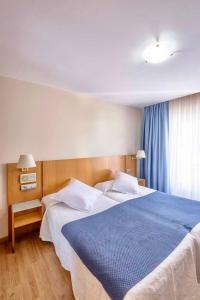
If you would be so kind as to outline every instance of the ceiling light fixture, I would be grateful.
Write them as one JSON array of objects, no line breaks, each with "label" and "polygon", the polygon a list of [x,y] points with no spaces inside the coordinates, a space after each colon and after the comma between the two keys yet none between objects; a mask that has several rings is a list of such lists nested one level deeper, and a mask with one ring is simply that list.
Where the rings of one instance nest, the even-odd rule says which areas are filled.
[{"label": "ceiling light fixture", "polygon": [[169,44],[165,43],[161,43],[157,42],[156,44],[150,46],[145,50],[144,54],[144,58],[147,63],[159,63],[164,61],[174,54],[173,50],[172,49]]}]

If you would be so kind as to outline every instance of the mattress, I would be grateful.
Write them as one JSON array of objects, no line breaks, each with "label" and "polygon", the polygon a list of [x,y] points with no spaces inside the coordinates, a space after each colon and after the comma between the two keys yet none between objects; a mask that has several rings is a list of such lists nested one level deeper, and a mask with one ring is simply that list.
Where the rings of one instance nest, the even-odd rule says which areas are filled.
[{"label": "mattress", "polygon": [[[200,300],[200,288],[198,283],[199,265],[199,258],[200,250],[198,239],[200,235],[200,227],[197,226],[194,231],[196,235],[188,234],[180,244],[156,269],[137,284],[128,292],[124,298],[125,300],[133,299],[141,300],[145,299],[152,300],[170,299],[183,300],[189,299]],[[81,261],[61,232],[62,226],[67,223],[102,211],[119,203],[117,201],[103,195],[96,204],[94,210],[88,213],[82,212],[69,208],[65,204],[53,202],[48,196],[44,197],[43,201],[47,207],[43,220],[40,233],[40,237],[45,241],[50,241],[54,244],[56,253],[59,258],[63,268],[71,272],[72,284],[75,298],[79,300],[86,299],[97,300],[103,300],[110,299],[100,282],[97,279],[86,267]],[[139,194],[125,196],[133,199],[142,196],[140,192]],[[143,193],[147,194],[153,191],[142,187]],[[183,278],[183,270],[187,275]],[[119,197],[123,198],[124,196],[117,193]],[[122,201],[129,201],[127,199]]]}]

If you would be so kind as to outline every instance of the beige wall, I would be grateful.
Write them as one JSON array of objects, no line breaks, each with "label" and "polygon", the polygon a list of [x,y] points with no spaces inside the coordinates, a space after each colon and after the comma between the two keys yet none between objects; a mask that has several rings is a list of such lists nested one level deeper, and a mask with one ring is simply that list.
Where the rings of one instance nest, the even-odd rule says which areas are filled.
[{"label": "beige wall", "polygon": [[141,124],[141,110],[97,100],[79,94],[62,91],[48,87],[11,79],[0,77],[0,237],[7,235],[7,218],[6,195],[6,173],[5,164],[8,162],[16,162],[20,153],[32,153],[37,160],[60,159],[74,157],[103,156],[108,155],[134,153],[139,147]]}]

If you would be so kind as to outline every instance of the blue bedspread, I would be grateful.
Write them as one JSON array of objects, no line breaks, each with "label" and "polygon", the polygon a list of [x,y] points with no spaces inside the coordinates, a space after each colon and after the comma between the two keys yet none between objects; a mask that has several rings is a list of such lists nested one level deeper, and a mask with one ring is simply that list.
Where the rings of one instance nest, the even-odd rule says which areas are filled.
[{"label": "blue bedspread", "polygon": [[134,206],[140,208],[145,211],[154,215],[170,221],[181,225],[185,227],[190,231],[196,224],[200,222],[200,202],[193,200],[175,196],[160,192],[155,192],[152,194],[146,195],[146,196],[135,199]]},{"label": "blue bedspread", "polygon": [[101,283],[111,298],[115,300],[122,299],[128,291],[130,289],[152,271],[170,254],[186,235],[196,224],[200,222],[200,203],[198,202],[168,195],[160,192],[156,192],[146,196],[121,203],[105,211],[64,225],[62,229],[63,234],[78,255],[82,261]]}]

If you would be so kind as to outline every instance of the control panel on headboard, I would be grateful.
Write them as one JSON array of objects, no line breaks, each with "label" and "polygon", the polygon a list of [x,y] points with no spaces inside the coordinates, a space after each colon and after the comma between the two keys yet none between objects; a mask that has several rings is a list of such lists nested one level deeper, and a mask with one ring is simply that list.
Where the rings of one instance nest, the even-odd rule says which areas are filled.
[{"label": "control panel on headboard", "polygon": [[[15,163],[11,163],[7,164],[7,194],[8,206],[9,206],[15,203],[36,199],[40,199],[42,196],[42,162],[36,162],[36,168],[31,169],[30,170],[25,172],[21,172],[18,168],[17,170],[17,164]],[[36,178],[30,177],[31,178],[32,178],[32,182],[29,182],[29,184],[35,184],[35,188],[31,189],[27,189],[23,190],[23,188],[21,188],[22,184],[20,182],[20,176],[23,174],[33,174],[36,173]]]}]

